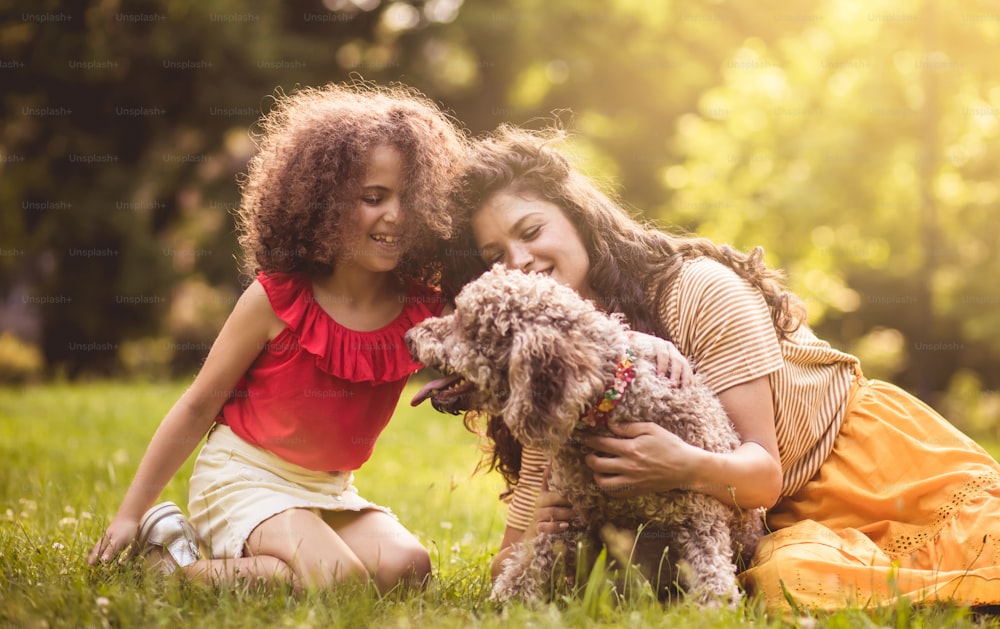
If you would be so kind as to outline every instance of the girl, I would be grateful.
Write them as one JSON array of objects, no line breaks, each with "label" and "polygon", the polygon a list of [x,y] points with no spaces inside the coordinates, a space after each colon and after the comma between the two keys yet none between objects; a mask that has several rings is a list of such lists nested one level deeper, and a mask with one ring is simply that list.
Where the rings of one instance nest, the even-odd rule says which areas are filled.
[{"label": "girl", "polygon": [[[421,583],[431,570],[428,552],[387,510],[362,498],[352,485],[353,473],[371,456],[375,440],[388,421],[408,376],[420,366],[410,358],[402,336],[411,325],[442,312],[443,301],[428,287],[440,270],[430,256],[435,241],[450,234],[451,223],[442,192],[452,180],[465,148],[462,134],[446,116],[422,96],[406,90],[332,85],[281,96],[262,122],[263,134],[243,185],[243,200],[238,216],[246,269],[256,277],[235,305],[194,382],[167,415],[154,436],[119,509],[90,556],[90,563],[110,561],[132,542],[135,554],[157,556],[168,571],[179,566],[185,575],[217,583],[248,576],[290,581],[297,587],[326,587],[350,578],[371,578],[383,593],[401,582]],[[191,526],[170,503],[149,507],[210,427],[209,436],[196,461],[190,484]],[[209,558],[198,559],[198,541],[202,542]]]},{"label": "girl", "polygon": [[[456,199],[464,220],[450,249],[479,252],[478,270],[455,264],[446,274],[449,294],[493,262],[553,276],[609,311],[622,312],[634,328],[672,341],[717,394],[742,438],[742,446],[730,454],[709,453],[685,443],[653,423],[626,424],[616,429],[617,437],[588,437],[584,442],[596,451],[586,459],[600,488],[623,495],[684,489],[696,489],[743,508],[767,507],[771,533],[761,544],[743,582],[772,608],[787,609],[786,592],[800,605],[827,610],[843,605],[889,603],[903,596],[917,603],[948,599],[964,605],[1000,604],[1000,466],[986,452],[922,402],[890,384],[866,380],[855,357],[836,350],[809,330],[801,303],[782,288],[777,274],[764,268],[759,249],[749,256],[699,238],[681,238],[643,227],[569,165],[544,136],[504,127],[477,145]],[[495,416],[485,427],[494,444],[490,467],[498,468],[513,489],[506,531],[494,564],[494,574],[516,544],[528,542],[537,531],[556,532],[572,515],[561,497],[547,490],[543,480],[545,462],[539,453],[522,448]]]}]

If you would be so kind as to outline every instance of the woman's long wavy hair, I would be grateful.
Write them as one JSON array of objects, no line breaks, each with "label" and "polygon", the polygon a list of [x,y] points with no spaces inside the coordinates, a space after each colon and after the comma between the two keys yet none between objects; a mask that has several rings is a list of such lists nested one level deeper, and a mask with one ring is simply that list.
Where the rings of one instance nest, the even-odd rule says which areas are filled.
[{"label": "woman's long wavy hair", "polygon": [[458,175],[468,143],[459,126],[436,105],[414,90],[400,86],[382,87],[359,81],[349,84],[330,84],[320,88],[304,88],[287,95],[278,93],[273,108],[258,122],[257,149],[242,183],[242,203],[236,214],[243,251],[242,271],[252,279],[259,272],[300,272],[318,276],[331,272],[338,257],[347,254],[343,235],[357,209],[372,150],[385,144],[400,152],[403,162],[401,204],[404,214],[404,256],[396,270],[401,277],[430,282],[439,278],[441,263],[432,258],[438,253],[437,242],[452,235],[452,218],[445,194]]},{"label": "woman's long wavy hair", "polygon": [[[555,145],[564,137],[561,131],[534,132],[503,125],[497,131],[475,143],[467,166],[452,195],[457,213],[456,237],[446,244],[443,286],[450,296],[487,268],[479,257],[471,232],[470,220],[494,195],[502,191],[543,199],[559,206],[578,232],[590,259],[587,281],[609,311],[624,314],[632,329],[670,339],[669,332],[658,311],[685,260],[705,256],[727,265],[759,290],[770,308],[777,333],[784,338],[803,322],[806,313],[800,301],[783,287],[782,274],[766,268],[760,246],[748,254],[703,238],[672,235],[638,221],[610,196],[601,191],[593,181],[576,170]],[[499,470],[509,486],[515,485],[520,470],[521,448],[498,417],[488,418],[484,434],[492,445],[487,468]],[[478,414],[466,415],[466,426],[475,433]]]}]

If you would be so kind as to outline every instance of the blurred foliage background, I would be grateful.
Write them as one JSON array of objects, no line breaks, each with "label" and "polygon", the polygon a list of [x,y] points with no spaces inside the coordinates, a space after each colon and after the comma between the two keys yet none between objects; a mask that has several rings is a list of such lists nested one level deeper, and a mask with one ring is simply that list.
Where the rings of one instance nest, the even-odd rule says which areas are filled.
[{"label": "blurred foliage background", "polygon": [[895,381],[918,394],[970,433],[1000,437],[1000,211],[1000,72],[995,59],[1000,39],[1000,2],[993,0],[877,0],[871,2],[739,0],[249,0],[20,0],[0,7],[0,381],[95,376],[171,377],[195,371],[240,291],[232,211],[240,201],[237,180],[253,150],[248,131],[276,91],[361,77],[415,86],[448,109],[476,135],[505,122],[537,127],[558,119],[573,135],[571,148],[587,172],[606,183],[632,208],[665,228],[698,234],[745,249],[763,245],[770,265],[787,271],[790,286],[809,303],[811,323],[825,339],[862,357],[868,375]]}]

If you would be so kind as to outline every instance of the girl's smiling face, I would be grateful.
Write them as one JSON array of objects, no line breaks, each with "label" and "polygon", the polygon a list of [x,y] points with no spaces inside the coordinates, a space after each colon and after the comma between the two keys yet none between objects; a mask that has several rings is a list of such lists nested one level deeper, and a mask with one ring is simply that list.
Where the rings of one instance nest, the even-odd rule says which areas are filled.
[{"label": "girl's smiling face", "polygon": [[530,194],[519,194],[509,190],[502,190],[490,197],[474,215],[471,224],[474,238],[482,259],[491,266],[499,261],[509,268],[546,274],[574,289],[585,298],[594,299],[594,295],[587,282],[590,260],[579,234],[559,206]]},{"label": "girl's smiling face", "polygon": [[403,159],[399,151],[387,144],[373,148],[352,224],[345,236],[345,251],[340,261],[374,272],[385,272],[393,270],[397,266],[404,250],[402,239],[402,210],[400,205],[403,181],[402,175]]}]

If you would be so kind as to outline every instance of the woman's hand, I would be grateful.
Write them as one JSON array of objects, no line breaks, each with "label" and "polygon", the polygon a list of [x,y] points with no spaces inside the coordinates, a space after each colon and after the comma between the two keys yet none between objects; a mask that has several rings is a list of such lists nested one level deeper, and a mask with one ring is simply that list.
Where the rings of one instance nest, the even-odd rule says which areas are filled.
[{"label": "woman's hand", "polygon": [[570,503],[560,494],[551,490],[548,483],[549,477],[547,471],[542,482],[541,490],[539,494],[535,514],[534,533],[558,533],[568,529],[573,513]]},{"label": "woman's hand", "polygon": [[615,496],[631,496],[668,491],[680,488],[693,488],[684,485],[693,477],[691,471],[697,464],[698,454],[704,451],[689,444],[659,425],[649,422],[608,425],[615,436],[589,436],[584,438],[584,444],[595,451],[586,456],[585,462],[594,472],[594,481],[602,491]]},{"label": "woman's hand", "polygon": [[629,331],[628,334],[631,344],[636,347],[644,347],[656,357],[657,375],[664,376],[677,383],[682,388],[693,382],[693,372],[689,362],[673,343],[659,337],[635,331]]},{"label": "woman's hand", "polygon": [[91,551],[88,561],[89,565],[94,565],[99,562],[106,563],[115,559],[133,542],[138,532],[139,524],[137,520],[117,517],[110,524],[102,537]]},{"label": "woman's hand", "polygon": [[583,442],[596,451],[586,456],[585,462],[594,472],[595,483],[605,492],[628,496],[679,489],[698,491],[743,508],[772,507],[780,497],[783,484],[783,476],[774,424],[774,411],[769,376],[762,376],[754,380],[731,387],[717,395],[743,443],[732,452],[710,452],[689,444],[658,424],[645,422],[610,425],[613,436],[589,436]]}]

